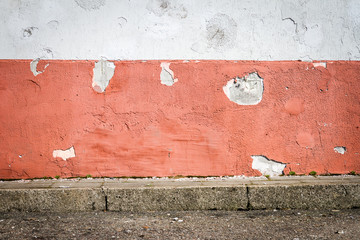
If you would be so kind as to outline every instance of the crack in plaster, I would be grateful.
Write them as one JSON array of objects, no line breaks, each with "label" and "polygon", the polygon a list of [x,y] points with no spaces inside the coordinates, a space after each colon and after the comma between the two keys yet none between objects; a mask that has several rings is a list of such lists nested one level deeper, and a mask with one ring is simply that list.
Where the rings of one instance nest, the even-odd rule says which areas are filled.
[{"label": "crack in plaster", "polygon": [[295,33],[298,33],[298,25],[296,21],[290,17],[285,17],[287,18],[282,18],[282,21],[288,20],[292,22],[295,26]]}]

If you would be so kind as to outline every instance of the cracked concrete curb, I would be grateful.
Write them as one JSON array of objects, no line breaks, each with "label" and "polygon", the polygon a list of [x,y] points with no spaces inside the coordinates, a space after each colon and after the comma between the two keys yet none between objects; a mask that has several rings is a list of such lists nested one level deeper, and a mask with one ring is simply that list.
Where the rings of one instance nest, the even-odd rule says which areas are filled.
[{"label": "cracked concrete curb", "polygon": [[0,212],[15,211],[37,211],[42,212],[47,211],[58,212],[81,211],[162,211],[185,210],[240,210],[263,209],[343,209],[360,207],[360,176],[328,176],[313,177],[303,176],[301,177],[279,177],[268,180],[262,177],[258,178],[213,178],[165,179],[161,178],[147,179],[74,179],[52,180],[25,180],[0,182]]}]

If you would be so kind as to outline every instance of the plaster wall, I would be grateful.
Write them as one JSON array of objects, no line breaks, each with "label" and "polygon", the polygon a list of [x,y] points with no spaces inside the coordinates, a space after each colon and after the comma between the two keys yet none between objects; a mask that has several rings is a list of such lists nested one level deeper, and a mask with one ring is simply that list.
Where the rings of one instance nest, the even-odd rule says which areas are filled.
[{"label": "plaster wall", "polygon": [[356,0],[297,0],[241,0],[237,1],[227,0],[140,0],[136,1],[98,0],[23,0],[19,1],[9,0],[1,0],[0,5],[0,14],[1,18],[0,31],[1,36],[0,59],[99,59],[103,57],[112,60],[191,59],[252,60],[360,60],[360,2]]},{"label": "plaster wall", "polygon": [[360,2],[355,0],[300,1],[282,0],[233,1],[147,0],[132,1],[98,0],[1,0],[0,8],[0,179],[28,178],[50,176],[72,177],[77,176],[176,176],[243,175],[250,176],[288,174],[291,170],[298,174],[308,174],[311,170],[321,174],[360,173],[360,61]]}]

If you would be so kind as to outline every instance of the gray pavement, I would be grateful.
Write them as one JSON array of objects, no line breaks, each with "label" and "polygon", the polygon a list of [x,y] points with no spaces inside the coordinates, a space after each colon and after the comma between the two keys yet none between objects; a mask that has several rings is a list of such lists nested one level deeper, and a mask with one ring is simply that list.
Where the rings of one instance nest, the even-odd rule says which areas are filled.
[{"label": "gray pavement", "polygon": [[108,178],[94,179],[67,179],[4,181],[0,181],[0,212],[18,211],[41,212],[105,211],[125,211],[136,212],[159,211],[227,210],[282,209],[348,209],[360,207],[360,176],[347,176],[305,176],[279,177],[268,179],[264,177],[253,178],[235,177],[201,178],[185,178],[173,179],[159,178],[137,179],[112,179]]},{"label": "gray pavement", "polygon": [[289,239],[293,240],[306,239],[360,239],[360,209],[347,209],[345,210],[260,210],[242,211],[173,211],[149,212],[105,212],[101,211],[60,213],[52,212],[16,212],[0,213],[0,239]]}]

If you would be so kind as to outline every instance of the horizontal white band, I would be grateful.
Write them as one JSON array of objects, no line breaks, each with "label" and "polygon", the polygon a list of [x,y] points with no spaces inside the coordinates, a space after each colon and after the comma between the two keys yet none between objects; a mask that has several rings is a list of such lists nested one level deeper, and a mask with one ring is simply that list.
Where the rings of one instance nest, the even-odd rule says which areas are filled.
[{"label": "horizontal white band", "polygon": [[235,1],[231,0],[134,0],[30,0],[26,1],[0,0],[0,34],[1,38],[0,51],[0,59],[33,59],[37,58],[58,59],[97,59],[104,58],[114,60],[177,59],[218,59],[243,60],[360,60],[360,1],[356,0],[239,0]]}]

